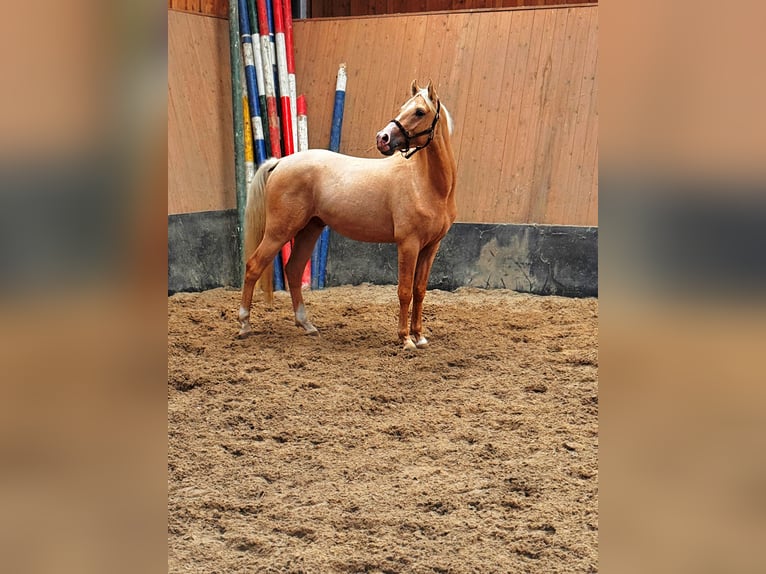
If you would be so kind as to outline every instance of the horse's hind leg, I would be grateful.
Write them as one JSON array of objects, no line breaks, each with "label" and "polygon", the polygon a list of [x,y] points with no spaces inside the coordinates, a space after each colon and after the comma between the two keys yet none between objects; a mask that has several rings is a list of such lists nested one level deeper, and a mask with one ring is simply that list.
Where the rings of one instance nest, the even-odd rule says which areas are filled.
[{"label": "horse's hind leg", "polygon": [[429,343],[423,334],[422,319],[423,302],[425,297],[429,277],[432,265],[439,247],[440,240],[422,249],[418,257],[414,280],[413,299],[411,331],[417,348],[425,348]]},{"label": "horse's hind leg", "polygon": [[317,330],[308,319],[303,299],[301,281],[304,268],[311,255],[314,246],[324,227],[323,223],[318,218],[314,218],[296,235],[290,257],[285,267],[285,272],[288,283],[295,315],[296,325],[302,327],[310,334],[317,334]]},{"label": "horse's hind leg", "polygon": [[253,294],[256,282],[280,249],[283,242],[280,240],[266,235],[261,242],[253,254],[247,259],[242,294],[241,305],[238,313],[240,324],[239,338],[245,337],[252,331],[249,320]]}]

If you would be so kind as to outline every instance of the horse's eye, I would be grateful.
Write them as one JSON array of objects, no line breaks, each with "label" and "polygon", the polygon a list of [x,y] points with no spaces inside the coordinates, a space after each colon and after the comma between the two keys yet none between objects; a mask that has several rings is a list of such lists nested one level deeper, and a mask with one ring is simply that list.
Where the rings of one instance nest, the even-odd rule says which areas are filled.
[{"label": "horse's eye", "polygon": [[415,113],[416,116],[421,117],[425,116],[426,113],[425,110],[421,109],[417,109]]}]

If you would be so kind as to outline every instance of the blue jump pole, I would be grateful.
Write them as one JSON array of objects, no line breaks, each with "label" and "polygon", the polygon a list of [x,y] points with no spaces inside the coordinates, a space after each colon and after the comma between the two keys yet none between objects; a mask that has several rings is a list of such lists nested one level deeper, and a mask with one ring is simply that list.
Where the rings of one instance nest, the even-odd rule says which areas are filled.
[{"label": "blue jump pole", "polygon": [[245,71],[248,99],[250,109],[256,165],[260,165],[267,159],[263,126],[259,100],[259,93],[257,83],[252,37],[247,0],[238,0],[238,10],[242,49],[244,55]]},{"label": "blue jump pole", "polygon": [[[346,71],[346,64],[342,63],[339,68],[337,77],[335,97],[329,149],[335,152],[339,152],[343,118],[347,78]],[[315,257],[317,254],[317,248],[319,261],[318,268],[318,278],[317,285],[319,289],[323,289],[325,285],[329,238],[329,227],[325,227],[322,232],[315,251]]]},{"label": "blue jump pole", "polygon": [[270,148],[270,143],[266,97],[266,84],[264,76],[263,54],[261,48],[261,43],[258,22],[257,10],[255,0],[247,0],[253,51],[259,101],[264,134],[264,139],[267,157],[268,157]]}]

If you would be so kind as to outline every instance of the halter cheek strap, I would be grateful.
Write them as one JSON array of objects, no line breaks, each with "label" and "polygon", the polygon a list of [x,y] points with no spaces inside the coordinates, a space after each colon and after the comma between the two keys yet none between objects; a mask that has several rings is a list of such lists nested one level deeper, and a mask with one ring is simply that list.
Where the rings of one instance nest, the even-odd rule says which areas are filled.
[{"label": "halter cheek strap", "polygon": [[[405,159],[408,159],[418,151],[428,146],[431,142],[433,140],[435,129],[440,117],[440,101],[437,101],[436,113],[432,122],[430,128],[414,134],[409,133],[396,118],[391,120],[399,129],[405,140],[406,148],[402,150],[400,150]],[[424,135],[428,135],[427,141],[422,145],[411,148],[410,145],[410,140]]]}]

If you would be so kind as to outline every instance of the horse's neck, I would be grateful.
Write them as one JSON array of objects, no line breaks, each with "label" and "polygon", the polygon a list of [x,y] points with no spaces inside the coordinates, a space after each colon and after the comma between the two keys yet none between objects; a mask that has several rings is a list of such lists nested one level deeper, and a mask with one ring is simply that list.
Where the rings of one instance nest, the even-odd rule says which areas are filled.
[{"label": "horse's neck", "polygon": [[427,172],[429,179],[439,194],[448,197],[454,194],[456,174],[456,166],[446,120],[444,120],[430,145],[420,151],[424,156],[420,159],[427,164]]}]

